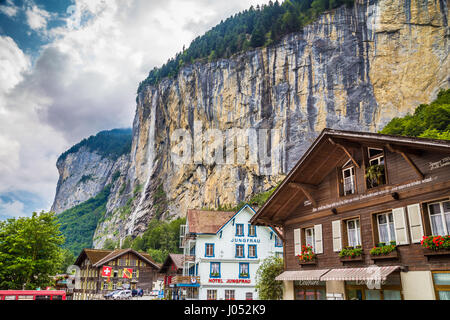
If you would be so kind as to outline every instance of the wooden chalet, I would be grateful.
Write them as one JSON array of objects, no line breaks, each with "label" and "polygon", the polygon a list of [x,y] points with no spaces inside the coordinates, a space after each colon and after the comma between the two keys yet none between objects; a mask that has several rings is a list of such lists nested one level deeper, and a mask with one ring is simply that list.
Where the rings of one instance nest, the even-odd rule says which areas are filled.
[{"label": "wooden chalet", "polygon": [[[80,268],[80,277],[76,284],[74,291],[74,299],[78,300],[95,299],[102,298],[105,293],[120,289],[142,289],[145,291],[151,291],[153,283],[157,278],[157,274],[159,267],[147,253],[143,252],[138,252],[132,249],[101,250],[95,249],[83,249],[74,264]],[[111,267],[111,272],[109,277],[102,276],[102,271],[104,266]],[[126,275],[125,268],[132,270],[131,275]]]},{"label": "wooden chalet", "polygon": [[[450,225],[450,141],[395,136],[372,133],[324,129],[268,200],[251,219],[251,224],[281,227],[283,231],[284,258],[285,270],[277,279],[284,282],[284,299],[450,299],[450,250],[444,243],[449,243]],[[427,242],[433,243],[432,238],[436,243],[432,249],[426,248]],[[422,244],[424,236],[429,238]]]}]

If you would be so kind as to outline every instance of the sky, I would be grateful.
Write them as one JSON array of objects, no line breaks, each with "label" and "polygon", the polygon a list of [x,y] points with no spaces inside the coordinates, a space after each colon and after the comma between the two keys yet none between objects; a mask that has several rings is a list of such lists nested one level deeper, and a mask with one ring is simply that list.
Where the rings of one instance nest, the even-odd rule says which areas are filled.
[{"label": "sky", "polygon": [[54,199],[58,177],[56,161],[60,154],[81,140],[102,130],[131,127],[134,115],[136,93],[139,82],[143,80],[152,68],[160,66],[190,43],[193,39],[233,14],[268,1],[262,0],[163,0],[0,0],[0,220],[4,219],[31,215],[33,211],[49,210]]}]

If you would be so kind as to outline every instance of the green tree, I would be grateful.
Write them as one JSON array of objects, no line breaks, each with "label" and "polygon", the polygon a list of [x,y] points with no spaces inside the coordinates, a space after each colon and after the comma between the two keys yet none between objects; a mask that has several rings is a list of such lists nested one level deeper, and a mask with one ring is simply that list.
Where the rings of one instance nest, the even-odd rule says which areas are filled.
[{"label": "green tree", "polygon": [[417,107],[412,115],[408,114],[401,118],[393,118],[383,129],[381,133],[386,134],[440,139],[450,140],[450,89],[445,90],[441,90],[435,100],[429,104],[422,104]]},{"label": "green tree", "polygon": [[105,250],[114,250],[117,246],[117,242],[113,241],[115,240],[110,239],[106,239],[104,242],[102,249],[103,248]]},{"label": "green tree", "polygon": [[52,284],[51,275],[55,275],[62,265],[63,261],[63,253],[60,247],[64,243],[64,238],[59,229],[54,213],[41,212],[40,214],[34,212],[31,217],[13,219],[9,219],[0,223],[0,289],[35,289],[39,287],[44,287]]},{"label": "green tree", "polygon": [[256,289],[259,293],[259,298],[262,300],[281,300],[283,296],[283,283],[274,279],[283,272],[284,268],[283,258],[272,256],[264,259],[257,272],[256,283]]},{"label": "green tree", "polygon": [[70,265],[73,265],[75,261],[75,257],[73,253],[70,250],[66,249],[62,249],[61,253],[62,255],[62,261],[60,269],[59,268],[58,273],[62,273],[60,274],[66,273],[67,269]]}]

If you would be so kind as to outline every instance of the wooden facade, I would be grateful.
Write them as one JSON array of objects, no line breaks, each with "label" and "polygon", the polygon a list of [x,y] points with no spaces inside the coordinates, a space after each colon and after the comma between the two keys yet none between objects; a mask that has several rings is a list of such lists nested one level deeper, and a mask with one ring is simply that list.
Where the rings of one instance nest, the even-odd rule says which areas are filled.
[{"label": "wooden facade", "polygon": [[[404,280],[415,272],[429,272],[432,279],[432,272],[443,273],[450,271],[450,250],[428,251],[420,243],[423,236],[438,235],[432,232],[442,225],[435,226],[430,217],[431,204],[444,211],[442,224],[450,224],[450,142],[437,140],[399,137],[369,133],[352,132],[325,129],[291,171],[280,186],[252,219],[252,223],[283,228],[285,271],[349,268],[359,268],[371,266],[399,266],[398,270],[391,278],[401,274]],[[306,244],[312,244],[315,250],[315,260],[303,263],[299,262],[300,247]],[[374,247],[390,241],[395,245],[395,251],[374,257],[369,252]],[[362,255],[351,258],[340,257],[339,252],[351,245],[362,249]],[[380,173],[368,177],[369,169],[377,169]],[[344,294],[349,298],[348,290],[351,286],[348,281]],[[450,230],[446,231],[442,236],[449,234]],[[415,294],[408,291],[412,298]]]},{"label": "wooden facade", "polygon": [[[74,290],[74,299],[98,299],[103,297],[103,295],[114,290],[129,288],[130,289],[142,289],[147,292],[152,291],[153,282],[157,280],[157,273],[160,267],[146,253],[138,252],[132,249],[106,250],[84,249],[79,256],[75,263],[80,269],[80,274]],[[112,272],[110,278],[102,276],[102,271],[104,266],[111,267]],[[131,278],[124,277],[124,268],[132,269],[132,274]]]}]

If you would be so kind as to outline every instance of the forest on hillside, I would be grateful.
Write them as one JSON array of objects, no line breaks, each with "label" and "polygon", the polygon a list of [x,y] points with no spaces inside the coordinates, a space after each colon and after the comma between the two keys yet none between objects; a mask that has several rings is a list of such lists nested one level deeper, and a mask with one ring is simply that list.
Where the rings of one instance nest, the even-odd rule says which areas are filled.
[{"label": "forest on hillside", "polygon": [[64,160],[69,154],[77,152],[81,147],[86,147],[88,151],[97,153],[103,157],[106,157],[115,160],[122,155],[130,152],[132,140],[132,128],[127,128],[125,129],[115,129],[103,131],[84,139],[59,156],[58,161]]},{"label": "forest on hillside", "polygon": [[233,54],[251,49],[274,44],[287,34],[300,31],[306,25],[312,22],[323,12],[345,5],[349,6],[353,5],[354,0],[285,0],[281,4],[277,1],[265,5],[257,6],[236,14],[221,22],[201,36],[194,39],[186,50],[185,48],[174,57],[169,59],[163,66],[151,70],[147,78],[139,84],[138,93],[147,85],[154,85],[166,77],[175,77],[183,66],[198,61],[213,61],[220,58],[228,58]]},{"label": "forest on hillside", "polygon": [[415,110],[413,114],[407,114],[406,116],[393,118],[383,129],[380,133],[386,134],[416,137],[450,140],[450,89],[446,90],[441,90],[435,100],[429,104],[420,104]]}]

